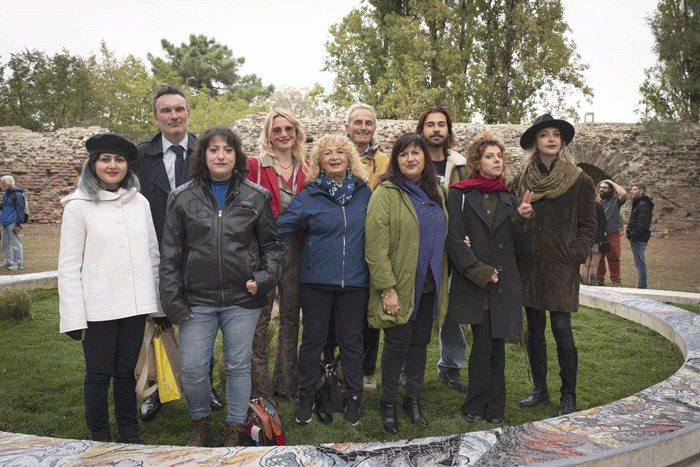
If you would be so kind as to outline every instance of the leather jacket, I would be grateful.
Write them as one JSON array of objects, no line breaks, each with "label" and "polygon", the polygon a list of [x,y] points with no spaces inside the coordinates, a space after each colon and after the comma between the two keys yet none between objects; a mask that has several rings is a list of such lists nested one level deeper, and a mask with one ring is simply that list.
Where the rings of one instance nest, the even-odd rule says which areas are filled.
[{"label": "leather jacket", "polygon": [[[169,196],[161,250],[160,277],[160,292],[164,311],[171,322],[178,324],[190,315],[190,307],[197,306],[221,307],[234,305],[251,309],[267,305],[267,294],[280,280],[283,247],[279,240],[270,204],[271,197],[269,191],[248,181],[234,177],[221,211],[208,183],[194,180],[178,187]],[[257,283],[257,293],[253,295],[246,290],[246,282],[252,279]]]}]

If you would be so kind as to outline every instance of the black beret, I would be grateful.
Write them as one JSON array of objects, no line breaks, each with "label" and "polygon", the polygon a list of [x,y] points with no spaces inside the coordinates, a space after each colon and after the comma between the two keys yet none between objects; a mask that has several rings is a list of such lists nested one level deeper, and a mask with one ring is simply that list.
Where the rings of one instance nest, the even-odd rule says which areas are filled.
[{"label": "black beret", "polygon": [[138,155],[137,147],[129,140],[120,134],[114,133],[104,133],[90,137],[85,143],[86,148],[91,156],[103,153],[110,153],[120,155],[124,157],[130,162],[134,162]]},{"label": "black beret", "polygon": [[531,146],[536,133],[543,128],[555,127],[561,131],[563,139],[567,145],[573,140],[575,131],[573,126],[569,123],[563,120],[554,119],[550,114],[545,114],[538,117],[530,128],[527,129],[523,134],[520,140],[520,144],[523,149],[527,149]]}]

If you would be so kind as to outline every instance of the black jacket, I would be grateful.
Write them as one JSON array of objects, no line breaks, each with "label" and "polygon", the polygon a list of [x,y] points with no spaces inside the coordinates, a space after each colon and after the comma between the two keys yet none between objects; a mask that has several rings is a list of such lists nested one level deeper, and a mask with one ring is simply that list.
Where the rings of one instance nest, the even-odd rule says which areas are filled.
[{"label": "black jacket", "polygon": [[[138,157],[132,167],[139,179],[141,187],[140,192],[149,202],[159,245],[162,240],[168,196],[171,190],[165,167],[163,163],[162,134],[158,133],[150,142],[145,142],[138,145]],[[186,179],[189,180],[189,173],[187,165],[191,155],[196,147],[198,141],[195,135],[188,133],[188,139],[187,156],[185,160]]]},{"label": "black jacket", "polygon": [[[448,232],[446,242],[446,249],[453,264],[449,293],[447,319],[461,323],[482,324],[486,290],[490,291],[491,324],[492,338],[505,338],[520,333],[522,326],[523,287],[516,257],[534,250],[531,232],[517,228],[512,220],[520,201],[514,196],[505,192],[498,192],[499,199],[493,224],[491,224],[480,192],[475,189],[462,190],[454,187],[449,190],[448,203]],[[465,277],[468,267],[479,261],[498,270],[498,282],[478,285]],[[471,248],[464,243],[465,234],[470,237]]]},{"label": "black jacket", "polygon": [[[163,310],[171,322],[178,324],[190,314],[190,307],[199,305],[220,307],[236,305],[245,308],[258,308],[267,304],[266,294],[280,281],[283,247],[279,240],[270,203],[271,196],[267,190],[246,180],[236,179],[231,185],[222,209],[220,211],[209,184],[193,180],[177,188],[169,196],[161,250],[160,273],[160,291]],[[246,282],[252,279],[257,282],[257,295],[251,295],[246,288]]]},{"label": "black jacket", "polygon": [[602,203],[595,202],[595,206],[597,219],[597,229],[596,236],[594,240],[594,244],[598,244],[602,242],[607,240],[606,233],[607,225],[607,221],[604,209]]},{"label": "black jacket", "polygon": [[654,204],[647,195],[643,195],[633,200],[632,208],[626,232],[627,238],[631,241],[648,242],[650,238],[650,227],[652,219],[652,213]]}]

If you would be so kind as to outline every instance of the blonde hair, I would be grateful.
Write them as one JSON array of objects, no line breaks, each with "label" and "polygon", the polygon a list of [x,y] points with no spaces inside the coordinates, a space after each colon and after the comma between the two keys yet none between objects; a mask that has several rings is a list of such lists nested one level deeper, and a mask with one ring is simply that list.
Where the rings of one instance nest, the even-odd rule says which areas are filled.
[{"label": "blonde hair", "polygon": [[499,139],[493,136],[490,133],[486,132],[477,136],[470,144],[467,151],[466,164],[468,174],[468,178],[472,178],[477,174],[480,161],[484,154],[484,150],[489,146],[496,146],[500,149],[503,156],[503,171],[500,177],[504,183],[508,183],[509,179],[509,174],[508,165],[504,143]]},{"label": "blonde hair", "polygon": [[289,111],[281,108],[274,108],[267,116],[263,125],[263,130],[260,136],[259,141],[260,155],[263,156],[267,154],[273,153],[273,148],[270,139],[270,135],[272,130],[274,117],[282,117],[288,120],[295,128],[295,144],[292,150],[292,157],[303,167],[305,167],[306,155],[306,136],[300,121]]},{"label": "blonde hair", "polygon": [[320,165],[321,156],[325,150],[332,146],[342,149],[348,157],[348,170],[357,178],[366,179],[366,171],[360,159],[354,144],[346,135],[335,135],[327,134],[320,138],[316,143],[311,151],[309,162],[309,167],[306,182],[308,184],[314,182],[319,175],[321,170]]}]

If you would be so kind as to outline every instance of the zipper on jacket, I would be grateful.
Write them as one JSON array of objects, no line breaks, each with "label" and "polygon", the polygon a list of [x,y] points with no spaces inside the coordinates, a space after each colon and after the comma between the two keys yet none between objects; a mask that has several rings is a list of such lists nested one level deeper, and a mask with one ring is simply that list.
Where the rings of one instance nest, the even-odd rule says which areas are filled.
[{"label": "zipper on jacket", "polygon": [[346,211],[344,206],[341,206],[343,214],[344,221],[343,244],[342,258],[341,281],[341,287],[345,288],[344,287],[344,274],[345,264],[346,244],[347,222]]}]

